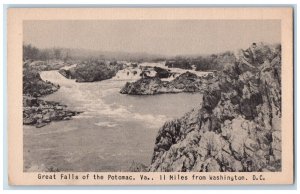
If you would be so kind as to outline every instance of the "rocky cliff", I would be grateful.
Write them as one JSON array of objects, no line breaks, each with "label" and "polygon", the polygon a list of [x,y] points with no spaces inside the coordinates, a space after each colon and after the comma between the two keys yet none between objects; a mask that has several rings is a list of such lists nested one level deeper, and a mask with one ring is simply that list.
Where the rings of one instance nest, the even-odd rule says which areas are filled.
[{"label": "rocky cliff", "polygon": [[127,82],[125,86],[121,89],[120,93],[124,94],[139,95],[149,95],[165,93],[169,93],[190,92],[197,92],[205,90],[208,86],[209,85],[214,82],[214,77],[212,76],[200,77],[195,74],[188,72],[186,72],[175,78],[174,80],[170,81],[163,81],[158,77],[146,77],[142,78],[135,82],[129,83],[131,82]]},{"label": "rocky cliff", "polygon": [[208,86],[203,95],[203,101],[202,105],[185,114],[182,118],[167,122],[161,127],[156,138],[154,151],[151,164],[149,168],[150,171],[171,171],[175,172],[198,171],[202,172],[231,171],[237,172],[240,171],[246,172],[255,171],[281,171],[281,125],[281,50],[280,45],[272,46],[261,44],[253,44],[249,49],[240,51],[235,63],[224,66],[223,71],[219,73],[216,81]]}]

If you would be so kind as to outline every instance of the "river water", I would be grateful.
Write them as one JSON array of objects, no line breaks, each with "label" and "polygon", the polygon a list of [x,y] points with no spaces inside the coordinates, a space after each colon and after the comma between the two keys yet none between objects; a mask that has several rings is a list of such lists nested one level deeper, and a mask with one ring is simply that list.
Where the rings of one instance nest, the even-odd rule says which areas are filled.
[{"label": "river water", "polygon": [[107,80],[98,82],[86,83],[78,83],[73,80],[66,79],[56,71],[47,71],[41,73],[42,79],[61,85],[60,89],[56,92],[43,98],[45,100],[50,100],[59,102],[68,106],[69,110],[84,111],[80,115],[76,116],[71,120],[65,121],[52,122],[47,126],[40,128],[36,128],[32,126],[24,126],[24,171],[38,171],[53,170],[79,172],[82,171],[127,171],[133,161],[140,162],[146,165],[150,164],[154,146],[155,138],[160,127],[167,121],[174,118],[179,118],[194,107],[201,103],[201,94],[190,94],[186,93],[172,94],[165,94],[150,96],[131,96],[118,93],[127,80]]}]

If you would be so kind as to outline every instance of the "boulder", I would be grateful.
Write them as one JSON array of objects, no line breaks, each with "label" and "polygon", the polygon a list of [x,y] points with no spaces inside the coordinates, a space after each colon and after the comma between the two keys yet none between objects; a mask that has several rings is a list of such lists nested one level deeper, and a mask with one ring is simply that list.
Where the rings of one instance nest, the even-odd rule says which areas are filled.
[{"label": "boulder", "polygon": [[159,78],[167,78],[171,76],[173,74],[169,72],[171,71],[170,70],[165,69],[155,66],[154,69],[155,72],[156,70],[156,74],[155,76]]},{"label": "boulder", "polygon": [[168,82],[169,81],[163,81],[158,77],[162,77],[161,76],[157,76],[153,77],[145,76],[135,82],[129,83],[131,82],[127,82],[124,87],[120,90],[120,93],[124,94],[137,95],[149,95],[165,93],[191,92],[199,92],[205,87],[202,83],[202,79],[207,79],[205,78],[201,78],[199,77],[195,74],[188,72],[187,72],[180,75],[173,80]]}]

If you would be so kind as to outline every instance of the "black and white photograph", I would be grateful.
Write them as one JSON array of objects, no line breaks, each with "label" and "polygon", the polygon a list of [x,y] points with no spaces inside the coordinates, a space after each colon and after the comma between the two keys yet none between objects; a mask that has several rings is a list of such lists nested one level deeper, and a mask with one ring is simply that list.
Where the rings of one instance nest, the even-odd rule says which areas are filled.
[{"label": "black and white photograph", "polygon": [[281,79],[282,56],[281,49],[281,20],[84,20],[25,20],[23,27],[23,172],[278,172],[282,170]]}]

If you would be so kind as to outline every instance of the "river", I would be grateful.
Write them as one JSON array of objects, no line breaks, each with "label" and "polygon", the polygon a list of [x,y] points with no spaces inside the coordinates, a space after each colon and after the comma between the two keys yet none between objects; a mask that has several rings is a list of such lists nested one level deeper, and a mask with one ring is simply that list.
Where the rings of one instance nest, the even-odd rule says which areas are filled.
[{"label": "river", "polygon": [[52,122],[47,126],[40,128],[36,128],[33,126],[24,126],[24,171],[31,171],[35,172],[40,171],[51,170],[79,172],[86,171],[127,171],[133,161],[139,162],[148,165],[150,164],[156,136],[159,129],[165,122],[171,119],[180,117],[193,108],[201,103],[201,94],[190,94],[186,93],[172,94],[165,94],[150,96],[131,96],[118,93],[127,80],[107,80],[98,82],[86,83],[78,83],[73,80],[66,79],[56,71],[46,71],[41,73],[42,79],[61,85],[60,89],[56,92],[43,98],[45,100],[50,100],[59,102],[68,106],[69,110],[84,111],[80,115],[76,116],[71,120],[65,121]]}]

